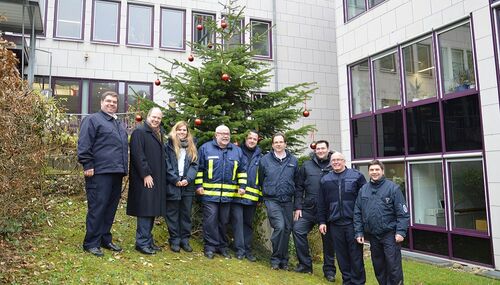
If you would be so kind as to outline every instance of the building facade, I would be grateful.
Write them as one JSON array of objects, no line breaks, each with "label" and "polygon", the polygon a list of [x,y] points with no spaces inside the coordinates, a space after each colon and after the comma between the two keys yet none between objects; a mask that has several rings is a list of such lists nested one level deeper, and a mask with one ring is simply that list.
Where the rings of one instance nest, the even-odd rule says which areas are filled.
[{"label": "building facade", "polygon": [[486,0],[441,1],[421,0],[336,0],[335,5],[336,28],[342,139],[342,150],[362,172],[367,172],[367,162],[375,157],[386,162],[386,176],[400,185],[409,205],[411,216],[410,235],[403,246],[409,250],[496,268],[500,266],[500,187],[498,175],[500,171],[497,161],[500,157],[500,113],[498,81],[498,64],[497,3]]}]

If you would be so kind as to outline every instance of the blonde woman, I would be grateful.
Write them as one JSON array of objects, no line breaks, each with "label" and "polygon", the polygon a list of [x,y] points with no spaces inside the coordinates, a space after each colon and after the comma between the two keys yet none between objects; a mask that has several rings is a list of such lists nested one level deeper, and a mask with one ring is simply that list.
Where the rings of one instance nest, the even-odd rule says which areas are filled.
[{"label": "blonde woman", "polygon": [[179,121],[173,127],[169,134],[168,142],[166,143],[167,165],[167,209],[165,218],[168,226],[170,247],[172,251],[179,252],[181,247],[186,252],[192,251],[189,241],[191,234],[191,214],[192,204],[194,197],[194,182],[198,169],[198,157],[197,150],[187,123],[184,121]]}]

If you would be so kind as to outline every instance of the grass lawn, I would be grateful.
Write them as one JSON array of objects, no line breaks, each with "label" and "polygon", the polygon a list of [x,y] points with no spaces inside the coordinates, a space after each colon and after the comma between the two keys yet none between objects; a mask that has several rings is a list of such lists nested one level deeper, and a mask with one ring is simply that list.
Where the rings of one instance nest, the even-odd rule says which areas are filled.
[{"label": "grass lawn", "polygon": [[[21,240],[23,247],[29,249],[24,254],[28,264],[14,273],[14,284],[190,284],[330,284],[323,278],[321,264],[314,264],[314,275],[270,270],[268,256],[260,254],[258,262],[253,263],[246,260],[240,261],[235,258],[227,260],[218,256],[213,260],[209,260],[203,256],[201,240],[192,239],[193,253],[172,253],[165,244],[167,237],[165,223],[155,226],[154,235],[158,245],[162,245],[163,251],[153,256],[142,255],[134,250],[135,228],[135,218],[126,216],[124,203],[120,205],[113,228],[114,240],[124,248],[124,252],[115,254],[106,250],[104,257],[98,258],[83,252],[81,246],[84,233],[86,205],[82,197],[70,197],[68,198],[55,198],[48,203],[49,211],[49,223],[43,228],[41,233],[27,240]],[[405,284],[496,284],[500,282],[468,273],[447,268],[440,268],[412,261],[404,261]],[[367,284],[377,284],[373,272],[371,262],[366,259]],[[335,284],[341,284],[339,273]]]}]

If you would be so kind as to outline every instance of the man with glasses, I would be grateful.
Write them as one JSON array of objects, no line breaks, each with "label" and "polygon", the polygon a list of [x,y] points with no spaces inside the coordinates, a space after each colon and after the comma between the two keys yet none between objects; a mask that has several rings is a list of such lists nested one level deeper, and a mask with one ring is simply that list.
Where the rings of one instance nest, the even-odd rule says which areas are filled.
[{"label": "man with glasses", "polygon": [[327,234],[331,236],[339,267],[342,274],[343,284],[365,284],[366,280],[363,258],[363,245],[356,242],[355,238],[353,223],[353,215],[355,202],[359,191],[366,181],[363,175],[357,170],[345,167],[345,157],[340,152],[334,152],[331,157],[331,163],[333,171],[323,177],[320,182],[320,189],[318,197],[318,216],[320,233],[324,235]]},{"label": "man with glasses", "polygon": [[209,259],[213,259],[216,252],[228,259],[231,258],[228,248],[227,229],[227,225],[230,219],[230,207],[233,197],[237,194],[244,195],[247,182],[246,165],[242,150],[237,146],[230,142],[230,130],[226,125],[221,125],[216,128],[214,140],[207,142],[200,147],[199,151],[199,167],[195,182],[196,194],[200,196],[200,199],[203,205],[203,223],[204,254]]}]

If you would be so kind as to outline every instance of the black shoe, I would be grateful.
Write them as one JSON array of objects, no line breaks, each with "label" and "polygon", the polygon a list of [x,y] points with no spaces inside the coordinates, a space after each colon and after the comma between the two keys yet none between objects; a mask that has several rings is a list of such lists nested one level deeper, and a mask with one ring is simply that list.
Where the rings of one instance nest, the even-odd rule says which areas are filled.
[{"label": "black shoe", "polygon": [[207,257],[209,259],[213,259],[214,257],[214,253],[211,251],[205,251],[204,253],[205,257]]},{"label": "black shoe", "polygon": [[287,271],[289,270],[289,266],[286,264],[280,264],[280,269]]},{"label": "black shoe", "polygon": [[280,269],[280,265],[278,264],[271,264],[271,269],[274,270],[279,270]]},{"label": "black shoe", "polygon": [[104,254],[100,248],[96,247],[92,248],[84,249],[86,251],[94,255],[95,256],[100,257],[104,256]]},{"label": "black shoe", "polygon": [[157,252],[162,250],[162,248],[153,243],[150,247],[152,250],[157,251]]},{"label": "black shoe", "polygon": [[141,253],[148,255],[152,255],[156,253],[157,252],[152,249],[153,248],[147,247],[143,247],[135,246],[135,249]]},{"label": "black shoe", "polygon": [[182,243],[181,246],[182,249],[187,252],[192,252],[193,250],[189,243]]},{"label": "black shoe", "polygon": [[221,250],[220,253],[223,257],[227,259],[231,259],[231,255],[229,253],[227,249],[225,250]]},{"label": "black shoe", "polygon": [[246,256],[247,260],[251,261],[252,262],[256,262],[257,258],[250,253],[247,253]]},{"label": "black shoe", "polygon": [[328,282],[335,282],[335,276],[333,275],[326,275],[325,277]]},{"label": "black shoe", "polygon": [[308,273],[312,274],[312,269],[302,264],[299,264],[294,270],[295,272],[300,273]]},{"label": "black shoe", "polygon": [[238,260],[243,260],[245,257],[245,255],[243,255],[237,254],[236,257]]},{"label": "black shoe", "polygon": [[116,244],[115,244],[111,242],[107,244],[102,244],[101,246],[106,249],[116,252],[121,252],[122,250],[122,248]]},{"label": "black shoe", "polygon": [[180,252],[180,246],[177,244],[172,244],[171,243],[170,248],[172,251],[177,253]]}]

